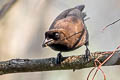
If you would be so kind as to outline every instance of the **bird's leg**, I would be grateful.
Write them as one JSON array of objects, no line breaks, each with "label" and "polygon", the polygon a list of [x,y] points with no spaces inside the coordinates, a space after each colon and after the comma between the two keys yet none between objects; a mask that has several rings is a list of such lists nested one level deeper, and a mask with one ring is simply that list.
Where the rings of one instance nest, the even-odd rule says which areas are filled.
[{"label": "bird's leg", "polygon": [[57,57],[56,64],[61,64],[63,56],[61,54],[61,52],[57,54]]},{"label": "bird's leg", "polygon": [[90,49],[89,51],[88,46],[86,46],[85,57],[85,58],[88,62],[90,55]]},{"label": "bird's leg", "polygon": [[88,61],[90,56],[90,50],[88,48],[88,41],[85,45],[86,46],[85,55],[84,59],[85,57],[85,61]]}]

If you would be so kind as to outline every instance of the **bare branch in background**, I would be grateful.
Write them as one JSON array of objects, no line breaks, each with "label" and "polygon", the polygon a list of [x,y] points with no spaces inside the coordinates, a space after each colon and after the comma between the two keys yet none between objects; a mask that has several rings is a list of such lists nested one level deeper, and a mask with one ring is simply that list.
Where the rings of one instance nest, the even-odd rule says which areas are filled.
[{"label": "bare branch in background", "polygon": [[12,6],[17,0],[0,0],[0,18],[2,18],[5,14]]},{"label": "bare branch in background", "polygon": [[[64,57],[62,63],[60,65],[56,65],[56,58],[52,57],[54,58],[38,59],[14,59],[7,61],[1,61],[0,64],[0,75],[11,73],[16,73],[27,72],[31,72],[46,71],[61,70],[70,70],[81,69],[85,68],[94,67],[94,60],[99,56],[100,56],[102,57],[98,59],[102,62],[112,53],[111,51],[107,52],[109,54],[101,54],[106,52],[106,51],[104,52],[95,52],[90,54],[92,54],[89,61],[84,61],[84,55],[74,56]],[[120,65],[120,51],[116,51],[115,55],[107,62],[103,65],[105,66]]]},{"label": "bare branch in background", "polygon": [[109,24],[102,29],[103,32],[107,27],[108,27],[118,22],[119,20],[120,22],[120,19],[117,20]]}]

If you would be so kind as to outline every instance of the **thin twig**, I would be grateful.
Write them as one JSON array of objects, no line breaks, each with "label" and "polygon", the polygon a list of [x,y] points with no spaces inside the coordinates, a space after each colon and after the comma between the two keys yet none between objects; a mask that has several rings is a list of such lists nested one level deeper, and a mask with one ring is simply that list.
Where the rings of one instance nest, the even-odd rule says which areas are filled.
[{"label": "thin twig", "polygon": [[102,29],[103,32],[107,27],[108,27],[118,22],[119,20],[120,22],[120,19],[117,20],[109,24]]}]

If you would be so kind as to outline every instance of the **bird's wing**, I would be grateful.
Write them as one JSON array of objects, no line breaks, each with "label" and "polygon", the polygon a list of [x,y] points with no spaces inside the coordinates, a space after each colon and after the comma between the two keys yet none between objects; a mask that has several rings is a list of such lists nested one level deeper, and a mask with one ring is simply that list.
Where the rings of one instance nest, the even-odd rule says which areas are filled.
[{"label": "bird's wing", "polygon": [[82,12],[85,6],[84,5],[81,5],[77,6],[73,8],[68,9],[64,11],[59,15],[58,15],[51,25],[49,29],[53,29],[54,28],[54,24],[59,20],[67,17],[68,16],[76,16],[82,19],[85,19],[83,18],[87,15],[83,12]]}]

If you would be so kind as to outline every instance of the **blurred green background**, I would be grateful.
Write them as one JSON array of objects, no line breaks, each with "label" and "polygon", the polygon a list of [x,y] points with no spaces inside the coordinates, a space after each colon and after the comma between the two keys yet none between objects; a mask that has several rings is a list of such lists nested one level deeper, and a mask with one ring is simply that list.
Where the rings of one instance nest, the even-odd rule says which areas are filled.
[{"label": "blurred green background", "polygon": [[[45,32],[49,27],[56,16],[60,14],[62,11],[67,9],[81,4],[85,4],[85,11],[90,19],[85,22],[89,31],[90,39],[90,44],[89,49],[90,47],[91,52],[100,51],[105,51],[114,50],[120,43],[120,36],[119,38],[120,30],[120,22],[117,23],[108,28],[103,32],[101,32],[102,28],[106,25],[120,18],[120,0],[16,0],[18,1],[14,4],[12,6],[7,12],[4,16],[3,14],[1,19],[0,17],[0,59],[1,61],[16,58],[32,58],[30,59],[37,58],[41,58],[56,57],[56,56],[58,52],[51,50],[53,49],[47,48],[42,48],[41,45],[43,41]],[[86,80],[86,78],[88,74],[91,69],[83,69],[81,70],[77,70],[74,72],[71,70],[67,71],[58,71],[40,72],[24,73],[8,74],[0,76],[0,80]],[[119,75],[120,70],[119,66],[115,66],[113,67],[102,67],[102,68],[106,74],[107,78],[107,80],[119,80],[120,76]],[[83,46],[77,50],[70,52],[63,53],[64,56],[77,55],[84,53],[85,47]],[[99,71],[95,79],[98,80],[103,80],[103,75]],[[0,0],[0,4],[2,4],[5,0]]]}]

